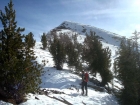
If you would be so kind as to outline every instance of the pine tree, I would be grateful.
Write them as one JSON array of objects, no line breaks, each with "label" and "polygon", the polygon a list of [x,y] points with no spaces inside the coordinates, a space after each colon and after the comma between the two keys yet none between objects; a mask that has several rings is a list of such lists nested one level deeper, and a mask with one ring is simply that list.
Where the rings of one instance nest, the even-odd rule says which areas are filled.
[{"label": "pine tree", "polygon": [[15,10],[13,10],[13,5],[12,0],[10,0],[10,3],[8,3],[8,6],[5,6],[5,12],[7,13],[0,12],[0,19],[2,23],[3,27],[3,28],[0,33],[0,77],[0,96],[3,97],[8,98],[12,98],[18,103],[22,102],[24,93],[27,93],[36,91],[39,88],[39,84],[41,83],[40,75],[41,77],[42,70],[42,66],[38,64],[35,60],[34,54],[33,50],[30,50],[23,41],[25,37],[25,36],[21,34],[25,29],[23,28],[17,27],[17,23],[15,20]]},{"label": "pine tree", "polygon": [[66,53],[65,55],[64,45],[61,43],[60,38],[59,40],[57,36],[54,36],[53,40],[50,45],[50,53],[52,54],[55,65],[57,69],[58,70],[62,70],[63,69],[63,65],[65,61],[66,57],[65,59]]},{"label": "pine tree", "polygon": [[36,42],[33,37],[34,36],[32,32],[29,33],[29,34],[25,36],[25,43],[27,44],[28,48],[33,48],[35,46],[35,42]]},{"label": "pine tree", "polygon": [[66,41],[65,44],[65,50],[67,57],[67,62],[69,67],[75,66],[73,67],[77,70],[81,69],[79,65],[80,65],[79,62],[80,64],[79,59],[79,57],[80,55],[78,47],[79,47],[78,44],[79,46],[77,39],[75,35],[72,35],[71,37],[66,34],[68,33],[65,33],[62,38],[62,36],[61,35],[61,39],[65,39],[64,38],[68,40],[64,40]]},{"label": "pine tree", "polygon": [[138,49],[138,40],[140,37],[139,35],[140,33],[135,30],[134,34],[133,32],[134,36],[132,36],[132,38],[134,42],[134,44],[136,48],[136,50],[137,54],[139,50]]},{"label": "pine tree", "polygon": [[104,86],[109,82],[111,82],[111,81],[113,77],[113,76],[110,70],[111,62],[110,64],[111,60],[110,58],[111,56],[111,50],[107,47],[108,48],[104,48],[102,51],[102,54],[100,56],[100,61],[99,59],[100,63],[99,62],[100,66],[99,72],[102,78],[102,82],[101,85]]},{"label": "pine tree", "polygon": [[101,50],[102,46],[102,45],[99,41],[95,35],[95,33],[91,32],[90,35],[86,34],[86,39],[85,37],[84,43],[82,55],[82,59],[88,64],[90,70],[93,70],[91,72],[96,74],[97,70],[98,72],[99,67],[100,67],[98,63],[99,63],[99,60],[98,60],[100,56],[98,58],[98,54],[102,51],[98,51]]},{"label": "pine tree", "polygon": [[136,50],[134,42],[130,40],[123,40],[121,43],[119,51],[119,57],[117,59],[116,64],[118,68],[117,67],[118,73],[118,78],[122,83],[123,87],[120,91],[119,93],[120,103],[123,105],[139,105],[139,102],[138,102],[140,98],[139,95],[139,85],[140,83],[138,79],[139,72],[137,72],[139,68],[138,67],[137,65]]},{"label": "pine tree", "polygon": [[76,49],[74,44],[72,42],[68,44],[67,45],[66,47],[67,51],[67,55],[68,59],[67,57],[68,62],[67,62],[69,66],[75,66],[75,67],[78,71],[79,59],[78,61],[79,57],[78,50]]},{"label": "pine tree", "polygon": [[[81,70],[82,70],[81,66],[82,67],[80,60],[80,56],[81,54],[80,50],[83,48],[81,47],[82,45],[78,43],[77,38],[77,34],[70,36],[69,33],[59,33],[59,39],[64,48],[64,50],[66,57],[65,62],[67,62],[69,67],[70,67],[74,66],[75,70],[78,70],[76,71]],[[55,37],[55,34],[54,35]]]},{"label": "pine tree", "polygon": [[118,61],[114,60],[113,67],[114,77],[117,77],[117,70],[118,72],[117,67],[118,69],[117,65],[117,62]]},{"label": "pine tree", "polygon": [[44,32],[42,36],[41,35],[41,40],[44,51],[47,47],[47,36]]},{"label": "pine tree", "polygon": [[110,52],[109,48],[104,48],[103,50],[101,42],[99,40],[95,34],[96,33],[91,32],[90,35],[86,35],[85,41],[84,42],[82,58],[88,65],[90,70],[91,70],[91,72],[96,74],[97,71],[101,76],[102,77],[102,81],[101,85],[104,86],[109,82],[110,82],[112,78],[112,74],[110,70],[109,71],[110,67],[110,62],[111,50]]}]

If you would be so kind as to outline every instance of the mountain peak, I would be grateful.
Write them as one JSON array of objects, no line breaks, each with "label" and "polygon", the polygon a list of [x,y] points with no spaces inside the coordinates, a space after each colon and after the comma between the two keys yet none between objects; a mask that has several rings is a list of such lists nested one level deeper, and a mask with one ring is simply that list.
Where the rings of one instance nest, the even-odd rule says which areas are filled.
[{"label": "mountain peak", "polygon": [[116,45],[117,42],[117,47],[120,43],[120,41],[122,38],[123,37],[115,33],[108,31],[106,31],[106,30],[95,27],[94,26],[86,25],[83,24],[70,21],[66,21],[62,22],[57,28],[56,26],[56,29],[63,30],[62,33],[67,31],[64,30],[69,30],[69,31],[78,33],[80,35],[84,35],[88,34],[89,35],[91,31],[96,33],[97,37],[98,35],[100,39],[101,37],[101,40],[107,43],[114,45]]}]

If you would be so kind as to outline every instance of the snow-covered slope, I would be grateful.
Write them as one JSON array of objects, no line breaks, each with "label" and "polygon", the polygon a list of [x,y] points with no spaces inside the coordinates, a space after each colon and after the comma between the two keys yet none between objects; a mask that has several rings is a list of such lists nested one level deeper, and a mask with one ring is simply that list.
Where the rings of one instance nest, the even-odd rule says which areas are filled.
[{"label": "snow-covered slope", "polygon": [[[53,63],[51,54],[47,51],[49,50],[44,50],[40,49],[41,45],[41,43],[37,42],[35,47],[34,50],[37,57],[37,60],[40,64],[42,60],[44,60],[48,61],[45,66],[44,68],[45,74],[41,77],[42,79],[41,89],[44,89],[50,92],[47,97],[46,95],[34,94],[29,93],[27,96],[28,101],[21,104],[22,105],[67,105],[53,98],[49,98],[52,97],[54,97],[59,99],[62,100],[64,99],[71,103],[73,105],[83,105],[84,103],[87,105],[118,105],[118,104],[115,97],[112,95],[105,92],[106,91],[102,92],[96,91],[95,89],[91,88],[88,87],[88,96],[81,96],[81,86],[79,85],[81,82],[81,77],[80,77],[77,75],[70,72],[69,69],[65,63],[64,68],[64,70],[60,71],[53,68]],[[52,90],[62,92],[59,94],[53,93]],[[89,82],[87,84],[94,85],[93,83]]]},{"label": "snow-covered slope", "polygon": [[[23,103],[19,104],[22,105],[66,105],[66,104],[60,101],[58,101],[61,100],[66,99],[65,100],[73,105],[85,105],[83,104],[90,105],[118,105],[118,103],[115,97],[115,96],[112,95],[107,93],[106,91],[102,92],[96,90],[92,88],[88,87],[88,96],[82,96],[81,93],[81,87],[80,85],[81,81],[81,77],[77,75],[70,72],[69,69],[65,63],[64,68],[64,70],[62,71],[57,70],[54,68],[53,67],[54,63],[53,62],[52,57],[48,50],[43,50],[39,48],[42,46],[40,42],[37,42],[34,48],[35,55],[37,56],[37,62],[41,64],[42,64],[42,60],[45,60],[46,62],[44,69],[45,73],[41,76],[42,82],[42,84],[40,84],[41,90],[45,89],[48,93],[47,95],[45,94],[36,93],[36,94],[29,93],[26,95],[27,101]],[[7,102],[0,101],[0,105],[12,105],[9,103],[5,103]],[[94,86],[94,84],[90,82],[87,83]],[[60,99],[58,100],[56,99]]]},{"label": "snow-covered slope", "polygon": [[85,25],[78,23],[68,21],[64,21],[64,22],[54,29],[64,32],[67,30],[71,31],[72,32],[76,32],[81,35],[90,34],[90,31],[95,32],[102,40],[103,41],[112,45],[119,46],[120,42],[120,39],[124,38],[123,37],[119,35],[112,32],[107,31],[93,26],[87,25]]},{"label": "snow-covered slope", "polygon": [[[42,60],[45,60],[46,63],[44,69],[45,73],[41,76],[42,82],[42,84],[40,84],[41,89],[43,90],[43,89],[47,91],[48,92],[47,96],[46,94],[35,93],[37,94],[28,93],[26,97],[27,97],[28,100],[20,105],[67,105],[60,101],[58,101],[64,99],[74,105],[85,105],[83,104],[90,105],[118,105],[118,103],[115,97],[111,94],[108,94],[105,90],[104,92],[96,91],[95,89],[88,87],[88,96],[81,96],[81,86],[79,85],[81,82],[81,77],[77,75],[70,72],[68,66],[67,68],[67,64],[64,64],[64,69],[63,71],[59,71],[54,68],[53,69],[54,63],[52,57],[48,50],[43,50],[39,48],[42,47],[42,46],[40,42],[36,42],[36,44],[34,48],[35,55],[37,56],[37,62],[41,64],[42,64]],[[67,22],[62,23],[59,27],[56,28],[58,32],[69,32],[71,35],[72,31],[74,33],[79,33],[78,40],[79,42],[83,42],[85,37],[85,33],[89,33],[91,31],[89,30],[96,32],[96,34],[103,38],[102,41],[103,47],[108,47],[111,49],[112,53],[112,59],[116,58],[115,57],[115,52],[119,46],[120,40],[122,38],[117,36],[117,35],[110,32],[86,25],[82,25],[77,23],[74,23],[66,21]],[[8,103],[6,103],[2,101],[0,101],[0,105],[11,105]],[[88,84],[94,86],[94,84],[89,82]],[[53,92],[56,91],[57,93]],[[82,31],[85,30],[87,31]]]}]

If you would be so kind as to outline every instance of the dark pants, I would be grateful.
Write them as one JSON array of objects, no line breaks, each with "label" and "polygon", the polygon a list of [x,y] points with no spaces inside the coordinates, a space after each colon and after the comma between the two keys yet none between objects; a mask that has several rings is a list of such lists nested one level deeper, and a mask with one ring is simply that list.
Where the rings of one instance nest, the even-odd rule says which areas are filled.
[{"label": "dark pants", "polygon": [[87,89],[87,82],[83,81],[82,84],[82,88],[81,86],[82,90],[82,94],[84,94],[84,87],[86,91],[86,96],[88,92]]}]

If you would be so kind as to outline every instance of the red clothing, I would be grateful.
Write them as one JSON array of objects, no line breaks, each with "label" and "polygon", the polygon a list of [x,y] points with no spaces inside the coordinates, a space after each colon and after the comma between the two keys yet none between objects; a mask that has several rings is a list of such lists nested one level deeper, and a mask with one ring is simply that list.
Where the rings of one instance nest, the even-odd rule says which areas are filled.
[{"label": "red clothing", "polygon": [[89,77],[88,73],[85,73],[85,81],[88,82]]}]

